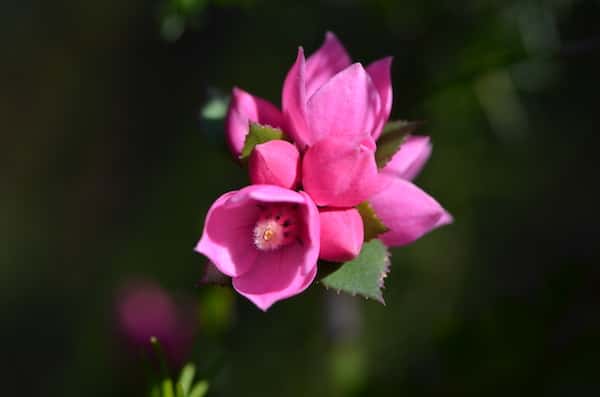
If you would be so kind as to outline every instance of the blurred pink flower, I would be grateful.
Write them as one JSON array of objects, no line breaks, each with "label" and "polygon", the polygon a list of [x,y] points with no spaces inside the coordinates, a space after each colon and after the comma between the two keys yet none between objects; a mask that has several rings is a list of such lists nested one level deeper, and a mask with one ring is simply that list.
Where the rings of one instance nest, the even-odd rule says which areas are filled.
[{"label": "blurred pink flower", "polygon": [[154,282],[146,281],[132,281],[121,288],[117,295],[116,310],[118,325],[118,330],[129,346],[136,353],[143,349],[151,350],[150,338],[155,337],[160,341],[167,359],[172,366],[177,367],[183,364],[192,347],[196,325],[194,313],[186,307],[178,305],[169,294]]},{"label": "blurred pink flower", "polygon": [[212,205],[206,217],[203,234],[195,250],[207,256],[222,273],[232,277],[233,287],[262,310],[267,310],[273,303],[300,293],[306,289],[315,278],[320,245],[320,231],[318,210],[310,197],[305,192],[297,192],[273,185],[251,185],[240,190],[224,194]]}]

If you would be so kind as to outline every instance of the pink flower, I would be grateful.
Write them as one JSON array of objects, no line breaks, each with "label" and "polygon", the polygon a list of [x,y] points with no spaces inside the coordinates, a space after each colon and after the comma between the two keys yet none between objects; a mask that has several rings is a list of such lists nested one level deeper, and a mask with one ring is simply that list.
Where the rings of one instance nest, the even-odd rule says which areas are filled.
[{"label": "pink flower", "polygon": [[[392,105],[391,58],[387,57],[374,62],[365,68],[359,63],[352,63],[349,55],[333,33],[327,33],[321,47],[306,60],[301,46],[295,61],[283,83],[281,111],[268,101],[254,96],[238,88],[234,88],[226,122],[226,130],[230,148],[235,157],[239,157],[252,122],[280,128],[291,141],[275,140],[255,145],[248,162],[251,186],[221,195],[208,212],[202,237],[196,247],[197,251],[207,256],[220,272],[232,277],[234,288],[264,311],[277,301],[301,293],[315,279],[318,259],[339,262],[353,260],[360,252],[364,238],[363,219],[355,207],[365,201],[370,202],[375,212],[389,230],[378,237],[388,246],[398,246],[410,243],[435,228],[451,222],[452,218],[435,200],[409,181],[417,175],[431,154],[429,137],[410,136],[381,171],[375,162],[376,143],[389,117]],[[304,191],[295,193],[300,185]]]},{"label": "pink flower", "polygon": [[332,136],[361,139],[369,135],[376,139],[389,116],[392,102],[392,92],[390,74],[391,58],[384,58],[373,63],[365,70],[360,63],[351,64],[351,60],[343,46],[332,33],[327,33],[324,44],[309,58],[305,60],[303,48],[299,48],[296,62],[288,73],[284,83],[282,102],[283,113],[287,124],[287,130],[297,144],[302,148],[312,145],[326,137]]},{"label": "pink flower", "polygon": [[263,310],[267,310],[273,303],[300,293],[306,289],[315,278],[320,245],[319,213],[311,198],[305,192],[298,192],[271,185],[251,185],[240,190],[224,194],[212,205],[206,217],[203,235],[196,247],[197,251],[208,257],[222,273],[232,277],[235,289]]},{"label": "pink flower", "polygon": [[174,301],[168,293],[155,283],[148,281],[135,281],[128,284],[120,290],[117,296],[116,312],[119,331],[131,349],[137,354],[142,349],[151,351],[150,337],[155,337],[159,340],[164,350],[167,359],[172,366],[177,367],[181,365],[192,348],[195,325],[193,310],[179,305]]},{"label": "pink flower", "polygon": [[250,121],[277,127],[288,133],[298,147],[303,150],[326,137],[331,136],[362,139],[368,136],[377,139],[391,111],[392,99],[392,90],[390,74],[391,58],[387,57],[372,63],[366,69],[359,63],[352,64],[348,53],[333,33],[328,32],[321,47],[306,60],[303,49],[299,47],[297,59],[288,73],[283,85],[282,102],[283,113],[279,111],[276,106],[261,98],[252,95],[238,88],[234,88],[226,122],[226,129],[229,145],[234,156],[239,156],[249,129]]}]

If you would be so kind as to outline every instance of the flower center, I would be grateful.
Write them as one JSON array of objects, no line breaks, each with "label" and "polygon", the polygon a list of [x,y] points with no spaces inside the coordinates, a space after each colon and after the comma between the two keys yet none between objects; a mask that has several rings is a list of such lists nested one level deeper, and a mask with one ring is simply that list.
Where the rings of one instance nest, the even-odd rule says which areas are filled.
[{"label": "flower center", "polygon": [[297,205],[283,204],[260,204],[259,207],[261,211],[253,231],[253,237],[255,246],[260,250],[267,251],[275,250],[292,242],[298,240],[298,224]]}]

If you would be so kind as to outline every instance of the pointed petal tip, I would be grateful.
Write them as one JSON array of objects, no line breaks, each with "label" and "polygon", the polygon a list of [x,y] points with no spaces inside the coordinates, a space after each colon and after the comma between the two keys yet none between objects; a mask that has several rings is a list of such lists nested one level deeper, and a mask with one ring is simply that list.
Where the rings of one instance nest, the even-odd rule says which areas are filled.
[{"label": "pointed petal tip", "polygon": [[449,212],[445,211],[443,213],[436,224],[435,227],[439,227],[447,225],[454,223],[454,218]]}]

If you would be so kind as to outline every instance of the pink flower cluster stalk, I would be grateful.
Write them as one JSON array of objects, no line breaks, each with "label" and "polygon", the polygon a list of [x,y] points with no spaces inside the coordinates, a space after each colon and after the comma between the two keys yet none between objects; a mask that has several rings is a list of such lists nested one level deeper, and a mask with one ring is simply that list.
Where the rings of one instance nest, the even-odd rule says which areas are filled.
[{"label": "pink flower cluster stalk", "polygon": [[237,158],[241,153],[251,122],[280,128],[292,141],[275,140],[255,146],[248,163],[251,185],[240,190],[226,193],[213,204],[207,215],[203,235],[196,247],[197,251],[207,256],[222,273],[232,277],[234,288],[264,311],[277,301],[298,294],[307,288],[315,278],[318,259],[339,262],[351,260],[359,254],[364,240],[363,221],[355,206],[367,200],[389,230],[378,237],[388,246],[402,246],[412,242],[433,229],[451,222],[452,218],[434,199],[410,182],[421,170],[431,153],[429,138],[424,136],[411,136],[384,168],[379,171],[375,159],[377,141],[389,117],[392,105],[392,89],[390,71],[392,59],[388,57],[375,61],[365,68],[359,63],[352,63],[347,51],[332,33],[327,33],[323,45],[306,60],[302,47],[284,81],[281,110],[266,100],[254,96],[238,88],[234,88],[226,120],[226,132],[231,153]]}]

